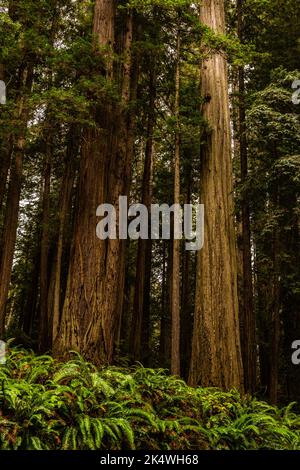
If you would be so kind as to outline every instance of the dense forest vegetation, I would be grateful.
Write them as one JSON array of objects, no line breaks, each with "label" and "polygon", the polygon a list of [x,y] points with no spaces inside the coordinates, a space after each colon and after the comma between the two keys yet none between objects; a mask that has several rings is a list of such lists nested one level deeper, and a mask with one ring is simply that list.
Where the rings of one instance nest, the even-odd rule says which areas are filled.
[{"label": "dense forest vegetation", "polygon": [[[0,338],[8,343],[7,363],[0,365],[0,448],[72,449],[129,448],[249,449],[254,448],[293,449],[299,446],[300,419],[298,402],[300,398],[300,179],[300,3],[292,0],[97,0],[0,0],[0,157]],[[154,204],[204,204],[204,243],[201,250],[187,251],[185,241],[177,238],[174,224],[167,239],[141,235],[134,240],[122,235],[104,240],[97,238],[98,206],[109,203],[121,214],[120,197],[128,196],[129,204],[142,204],[150,211]]]}]

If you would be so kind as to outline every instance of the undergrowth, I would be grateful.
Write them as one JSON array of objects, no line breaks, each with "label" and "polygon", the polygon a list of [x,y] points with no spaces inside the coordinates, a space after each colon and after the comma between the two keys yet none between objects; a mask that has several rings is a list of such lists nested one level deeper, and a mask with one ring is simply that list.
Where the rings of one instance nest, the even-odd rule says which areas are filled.
[{"label": "undergrowth", "polygon": [[258,400],[240,396],[236,390],[226,393],[217,389],[188,387],[183,381],[167,375],[165,371],[138,367],[129,369],[112,367],[99,370],[75,353],[68,363],[59,363],[49,356],[36,356],[31,352],[13,348],[9,353],[6,364],[0,366],[0,450],[7,450],[74,450],[100,449],[107,450],[141,449],[146,450],[177,450],[226,449],[230,450],[263,449],[300,449],[300,416],[294,410],[294,403],[283,409],[276,408]]}]

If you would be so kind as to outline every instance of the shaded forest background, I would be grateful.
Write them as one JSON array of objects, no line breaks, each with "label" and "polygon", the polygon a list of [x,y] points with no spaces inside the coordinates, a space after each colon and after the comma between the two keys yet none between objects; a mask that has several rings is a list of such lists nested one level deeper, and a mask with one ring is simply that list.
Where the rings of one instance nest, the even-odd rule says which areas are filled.
[{"label": "shaded forest background", "polygon": [[[244,0],[230,1],[204,0],[200,3],[182,0],[144,1],[1,0],[0,17],[0,77],[7,85],[7,103],[0,106],[0,335],[41,353],[51,350],[58,358],[73,348],[97,364],[142,362],[146,366],[167,368],[193,385],[235,387],[263,396],[273,402],[299,400],[300,368],[291,363],[292,342],[300,338],[299,192],[300,188],[300,107],[292,103],[292,82],[300,78],[299,61],[300,4],[291,0]],[[99,241],[96,237],[96,207],[103,202],[117,203],[119,195],[129,195],[132,203],[206,203],[206,244],[200,254],[184,251],[184,244],[173,240]]]}]

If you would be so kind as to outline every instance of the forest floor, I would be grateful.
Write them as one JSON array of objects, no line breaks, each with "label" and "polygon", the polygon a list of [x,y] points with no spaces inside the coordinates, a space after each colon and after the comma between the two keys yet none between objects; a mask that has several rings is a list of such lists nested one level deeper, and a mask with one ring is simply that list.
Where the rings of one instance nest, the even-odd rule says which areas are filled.
[{"label": "forest floor", "polygon": [[37,356],[32,352],[13,348],[9,353],[5,364],[0,365],[0,449],[14,450],[33,449],[45,450],[50,449],[62,450],[85,449],[122,450],[126,449],[159,450],[201,450],[222,449],[235,450],[258,449],[300,449],[300,415],[294,411],[294,404],[281,409],[251,397],[243,397],[236,391],[225,393],[219,389],[190,388],[182,381],[161,370],[138,367],[129,369],[114,367],[99,370],[75,353],[73,359],[66,363],[61,363],[48,356]]}]

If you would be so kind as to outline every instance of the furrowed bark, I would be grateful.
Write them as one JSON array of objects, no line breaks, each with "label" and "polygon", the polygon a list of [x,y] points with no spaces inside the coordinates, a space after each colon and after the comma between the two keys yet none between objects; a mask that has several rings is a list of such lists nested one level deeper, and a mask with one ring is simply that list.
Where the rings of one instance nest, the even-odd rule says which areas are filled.
[{"label": "furrowed bark", "polygon": [[[201,70],[201,90],[204,101],[203,114],[209,126],[207,132],[201,158],[201,182],[200,201],[205,207],[205,235],[204,246],[198,256],[194,328],[191,363],[188,383],[195,385],[220,387],[224,389],[243,388],[243,374],[239,331],[236,246],[233,218],[233,196],[230,124],[227,67],[224,55],[219,52],[212,54],[205,50],[206,56],[203,60]],[[224,34],[225,28],[224,2],[219,0],[203,0],[200,9],[200,21],[218,33]]]},{"label": "furrowed bark", "polygon": [[[121,104],[111,104],[109,97],[98,104],[96,116],[98,129],[87,129],[84,134],[81,161],[79,172],[78,207],[76,216],[67,287],[60,329],[55,342],[54,352],[59,356],[73,349],[78,350],[86,357],[100,364],[112,361],[120,323],[120,317],[122,310],[125,261],[124,251],[125,245],[124,240],[99,240],[96,236],[97,217],[96,210],[100,204],[111,203],[116,209],[119,204],[119,196],[128,194],[131,171],[131,160],[133,148],[133,132],[131,114],[128,110],[129,99],[133,93],[131,89],[131,53],[133,18],[129,11],[126,20],[123,45],[124,62],[122,71],[121,96]],[[111,1],[98,0],[95,5],[94,30],[95,43],[111,53],[114,45],[115,2]],[[108,53],[105,75],[109,80],[113,70],[111,57]]]}]

